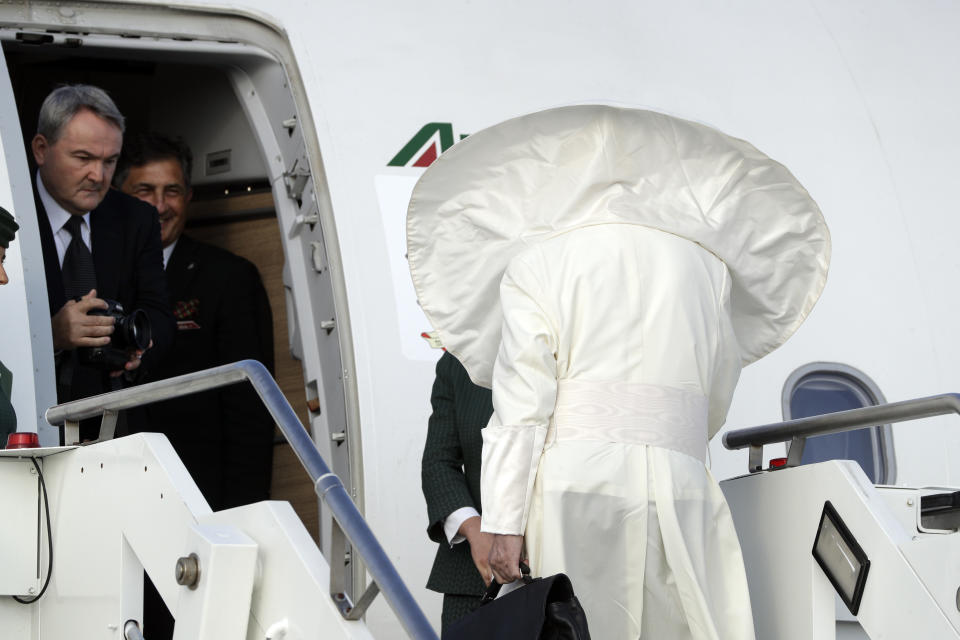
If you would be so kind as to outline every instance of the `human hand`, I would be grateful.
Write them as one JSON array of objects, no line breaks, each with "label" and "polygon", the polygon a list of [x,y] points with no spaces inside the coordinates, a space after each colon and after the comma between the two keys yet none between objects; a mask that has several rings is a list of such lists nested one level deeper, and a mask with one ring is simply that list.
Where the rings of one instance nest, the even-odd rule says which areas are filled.
[{"label": "human hand", "polygon": [[489,586],[493,576],[489,562],[489,557],[494,535],[480,531],[481,518],[477,515],[464,521],[457,532],[466,538],[470,548],[472,559],[476,568],[486,585]]},{"label": "human hand", "polygon": [[153,346],[152,338],[148,345],[147,349],[141,350],[128,350],[129,360],[124,364],[124,369],[111,372],[109,377],[119,377],[125,372],[130,372],[135,370],[140,367],[142,355]]},{"label": "human hand", "polygon": [[98,308],[107,309],[108,305],[105,301],[96,297],[95,288],[78,301],[69,300],[51,319],[54,350],[68,350],[80,347],[97,347],[109,344],[114,328],[114,318],[109,316],[87,315],[90,310]]},{"label": "human hand", "polygon": [[500,584],[507,584],[521,578],[521,572],[519,566],[524,537],[520,535],[504,535],[496,534],[489,555],[489,563],[495,578]]}]

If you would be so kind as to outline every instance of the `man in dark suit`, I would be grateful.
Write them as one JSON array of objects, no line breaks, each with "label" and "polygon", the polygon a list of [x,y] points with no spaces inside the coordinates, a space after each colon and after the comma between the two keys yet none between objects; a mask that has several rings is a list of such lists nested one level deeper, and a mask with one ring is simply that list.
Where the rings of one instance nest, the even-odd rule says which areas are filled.
[{"label": "man in dark suit", "polygon": [[[191,190],[192,153],[181,141],[155,134],[141,134],[126,141],[115,183],[125,192],[155,206],[159,213],[164,262],[169,292],[168,305],[177,321],[177,331],[171,356],[148,372],[148,380],[162,379],[245,359],[257,359],[273,370],[273,342],[271,310],[259,273],[252,263],[225,250],[194,240],[183,232]],[[269,499],[272,464],[274,423],[249,382],[145,407],[148,423],[141,428],[165,433],[211,506],[217,510]]]},{"label": "man in dark suit", "polygon": [[436,376],[431,395],[432,413],[422,460],[422,489],[426,500],[429,520],[428,535],[439,547],[427,584],[427,588],[444,594],[442,617],[443,628],[476,608],[492,574],[487,561],[493,535],[480,532],[480,476],[482,440],[481,431],[487,424],[493,410],[490,390],[474,385],[462,365],[454,356],[445,352],[437,363]]},{"label": "man in dark suit", "polygon": [[[177,329],[172,353],[160,366],[151,368],[147,380],[159,380],[244,359],[257,359],[273,372],[273,342],[271,310],[259,273],[252,263],[225,250],[194,240],[184,234],[187,206],[191,198],[192,153],[182,141],[155,134],[142,134],[126,140],[114,184],[125,192],[156,207],[160,218],[163,259],[170,294],[166,304],[175,316]],[[274,423],[250,384],[244,383],[147,406],[138,415],[134,429],[165,433],[212,509],[217,510],[269,499],[272,466]],[[174,622],[149,579],[145,585],[144,626],[151,638],[167,640],[173,636]]]},{"label": "man in dark suit", "polygon": [[[79,347],[107,347],[114,332],[114,318],[87,314],[94,309],[107,309],[106,299],[120,302],[127,313],[139,308],[146,313],[152,327],[152,357],[160,357],[173,341],[173,319],[166,305],[166,285],[162,269],[159,226],[154,208],[109,188],[121,147],[124,121],[111,99],[101,89],[84,84],[57,88],[45,100],[40,110],[37,133],[30,144],[37,167],[35,196],[46,277],[57,372],[58,399],[62,402],[87,397],[119,388],[124,372],[128,376],[139,367],[143,349],[129,349],[126,362],[113,371],[86,365],[77,357]],[[92,439],[98,435],[98,420],[81,425],[81,439]]]}]

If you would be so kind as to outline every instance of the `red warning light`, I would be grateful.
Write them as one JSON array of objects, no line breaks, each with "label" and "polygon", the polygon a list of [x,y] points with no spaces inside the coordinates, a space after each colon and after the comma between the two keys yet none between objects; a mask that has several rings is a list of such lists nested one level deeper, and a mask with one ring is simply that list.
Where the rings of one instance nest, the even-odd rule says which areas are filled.
[{"label": "red warning light", "polygon": [[29,432],[16,432],[9,434],[6,445],[6,449],[15,449],[36,448],[40,447],[39,439],[37,433]]},{"label": "red warning light", "polygon": [[786,467],[788,458],[784,457],[777,458],[771,458],[769,462],[769,469],[774,469]]}]

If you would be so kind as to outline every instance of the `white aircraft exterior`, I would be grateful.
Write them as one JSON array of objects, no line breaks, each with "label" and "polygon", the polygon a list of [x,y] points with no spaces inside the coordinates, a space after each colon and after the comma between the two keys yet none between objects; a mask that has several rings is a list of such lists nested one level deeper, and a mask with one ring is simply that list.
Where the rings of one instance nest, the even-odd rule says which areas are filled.
[{"label": "white aircraft exterior", "polygon": [[[759,0],[650,2],[430,1],[387,2],[207,1],[90,3],[16,0],[0,4],[0,42],[23,58],[35,51],[77,51],[107,59],[137,59],[220,68],[236,96],[235,111],[254,139],[233,141],[238,174],[270,181],[284,251],[291,348],[303,364],[306,397],[320,401],[311,432],[430,618],[439,621],[440,597],[423,589],[433,556],[419,479],[436,350],[420,334],[431,329],[417,306],[405,259],[405,213],[409,195],[424,166],[459,138],[511,117],[563,104],[600,103],[651,109],[702,122],[748,141],[789,168],[818,202],[832,233],[833,255],[825,293],[799,332],[780,349],[744,370],[728,417],[727,429],[780,421],[785,383],[796,370],[811,363],[838,363],[865,373],[889,402],[960,390],[960,298],[952,291],[960,280],[957,151],[960,147],[960,39],[960,5],[943,1],[768,2]],[[22,228],[6,257],[12,284],[0,288],[0,359],[16,372],[13,400],[23,430],[39,429],[43,443],[53,444],[57,430],[45,425],[43,411],[56,403],[43,270],[24,142],[35,132],[20,126],[6,62],[0,58],[0,205],[15,213]],[[953,416],[893,425],[886,433],[887,482],[915,486],[960,484],[960,431]],[[218,121],[205,107],[173,99],[168,123],[182,126],[197,155],[216,150]],[[710,445],[712,472],[719,480],[746,473],[747,453],[726,451],[717,437]],[[399,637],[393,615],[380,599],[366,617],[374,638]],[[765,457],[783,456],[783,447],[771,446]]]}]

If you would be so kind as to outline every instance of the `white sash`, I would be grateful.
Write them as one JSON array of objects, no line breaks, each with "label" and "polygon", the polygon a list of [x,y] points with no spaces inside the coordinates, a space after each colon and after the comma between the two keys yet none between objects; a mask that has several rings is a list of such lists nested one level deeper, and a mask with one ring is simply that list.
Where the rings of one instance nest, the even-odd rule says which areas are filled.
[{"label": "white sash", "polygon": [[639,383],[617,382],[596,382],[567,379],[559,381],[555,410],[548,429],[546,440],[549,446],[557,441],[578,440],[600,441],[647,445],[674,450],[705,462],[708,402],[702,394],[665,386]]}]

